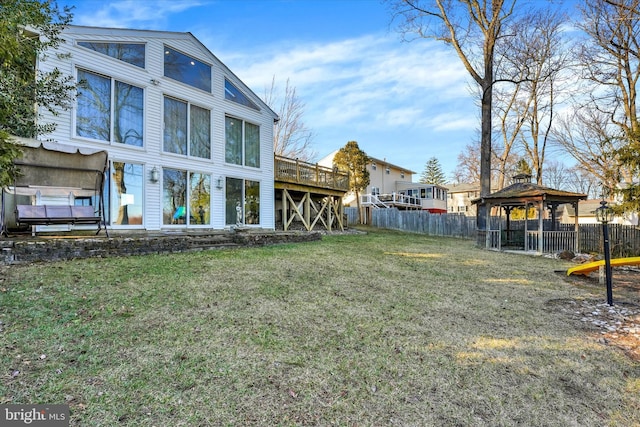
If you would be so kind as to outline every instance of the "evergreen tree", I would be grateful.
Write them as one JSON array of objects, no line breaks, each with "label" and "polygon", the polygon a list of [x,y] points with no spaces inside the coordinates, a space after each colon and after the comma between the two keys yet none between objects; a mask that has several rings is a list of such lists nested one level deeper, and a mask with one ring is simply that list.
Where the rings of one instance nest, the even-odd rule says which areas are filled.
[{"label": "evergreen tree", "polygon": [[526,159],[522,158],[517,162],[516,167],[516,174],[521,175],[527,175],[531,176],[532,174],[532,169]]},{"label": "evergreen tree", "polygon": [[360,201],[359,196],[362,191],[366,189],[370,182],[370,178],[369,171],[366,169],[369,159],[365,152],[360,149],[356,141],[349,141],[344,147],[339,150],[334,157],[333,162],[338,169],[349,172],[349,190],[355,193],[358,211],[361,216]]},{"label": "evergreen tree", "polygon": [[442,170],[440,163],[436,157],[433,157],[428,160],[422,173],[419,182],[422,183],[438,185],[442,185],[446,183],[446,179],[445,175]]},{"label": "evergreen tree", "polygon": [[32,138],[54,130],[54,124],[38,123],[38,108],[45,108],[55,114],[58,109],[70,107],[75,87],[72,76],[64,76],[58,69],[48,73],[36,72],[36,62],[46,60],[43,54],[47,49],[58,46],[61,42],[59,35],[65,25],[71,21],[72,16],[67,6],[61,12],[55,1],[13,0],[1,0],[0,5],[0,172],[0,186],[11,184],[16,171],[13,164],[13,159],[22,155],[21,148],[10,136],[16,136]]},{"label": "evergreen tree", "polygon": [[[640,131],[636,134],[631,131],[627,144],[617,152],[619,160],[620,167],[625,169],[629,172],[631,176],[636,178],[640,176]],[[605,193],[612,194],[617,191],[622,197],[622,203],[611,207],[619,214],[633,212],[640,212],[640,183],[636,180],[631,180],[631,182],[624,183],[620,189],[604,189]]]}]

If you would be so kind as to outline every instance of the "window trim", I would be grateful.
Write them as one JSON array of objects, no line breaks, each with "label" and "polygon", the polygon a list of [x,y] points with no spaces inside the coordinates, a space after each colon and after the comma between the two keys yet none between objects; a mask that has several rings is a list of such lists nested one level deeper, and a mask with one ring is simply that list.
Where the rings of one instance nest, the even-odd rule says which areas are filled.
[{"label": "window trim", "polygon": [[[109,135],[109,140],[98,139],[87,136],[79,135],[77,131],[78,121],[78,96],[74,102],[74,106],[72,116],[72,137],[117,147],[125,147],[129,149],[146,151],[147,125],[146,120],[147,106],[147,88],[123,79],[119,79],[87,67],[75,66],[75,81],[79,84],[79,71],[83,71],[110,80],[110,111],[109,118],[110,122]],[[128,144],[116,141],[114,137],[114,129],[115,111],[113,107],[116,93],[116,81],[142,90],[142,139],[142,143],[140,146]]]},{"label": "window trim", "polygon": [[[263,216],[262,214],[264,206],[262,199],[263,181],[259,179],[254,179],[247,177],[242,177],[230,175],[224,177],[224,227],[234,227],[239,225],[243,226],[260,228],[262,226]],[[242,223],[235,222],[233,223],[227,223],[227,217],[229,206],[226,205],[229,203],[227,191],[228,185],[230,179],[234,180],[241,181],[242,192],[241,197],[243,203],[241,212],[242,218]],[[246,223],[247,215],[247,182],[257,183],[258,187],[258,223]]]},{"label": "window trim", "polygon": [[[165,165],[161,167],[160,177],[161,175],[160,194],[161,205],[160,208],[160,228],[210,228],[214,225],[213,192],[212,186],[214,182],[213,172],[187,168],[173,165]],[[184,210],[184,223],[177,222],[165,223],[165,213],[164,209],[165,191],[165,187],[164,178],[166,170],[174,171],[185,174],[184,191],[185,191]],[[209,180],[209,203],[208,208],[209,222],[205,224],[192,223],[190,218],[195,217],[191,211],[190,205],[192,196],[191,187],[191,178],[194,174],[198,174],[208,176]],[[175,213],[170,216],[174,217]],[[180,217],[174,219],[179,220]]]},{"label": "window trim", "polygon": [[[82,40],[76,40],[75,43],[76,46],[94,53],[96,53],[115,60],[121,63],[136,67],[139,71],[140,69],[147,70],[147,42],[120,41],[108,40],[90,40],[84,39]],[[141,66],[110,55],[97,50],[87,46],[82,45],[81,43],[94,44],[104,44],[127,45],[142,45],[144,48],[143,65]]]},{"label": "window trim", "polygon": [[[211,94],[213,89],[213,65],[193,56],[171,46],[167,44],[163,44],[163,68],[162,75],[167,78],[179,83],[198,90]],[[194,61],[208,67],[209,73],[208,83],[205,88],[194,85],[186,81],[177,79],[174,77],[167,75],[166,68],[166,55],[170,53],[166,50],[168,49],[180,55],[182,55],[188,58],[193,62]],[[196,65],[192,63],[191,65]]]},{"label": "window trim", "polygon": [[[204,161],[211,161],[213,154],[213,124],[212,109],[206,107],[200,104],[176,97],[165,93],[162,98],[162,139],[161,150],[162,154],[179,156],[179,157],[199,160]],[[166,119],[165,112],[165,102],[166,98],[186,104],[187,109],[186,122],[186,154],[179,153],[165,150],[164,138],[165,124]],[[196,156],[191,154],[191,135],[192,131],[191,126],[191,107],[193,106],[205,110],[209,112],[209,157],[204,157]]]},{"label": "window trim", "polygon": [[[245,93],[226,77],[224,79],[224,99],[235,103],[236,104],[249,108],[256,111],[261,111],[258,105],[245,94]],[[238,95],[233,94],[227,85],[229,85],[238,92]],[[247,101],[242,103],[241,100]]]},{"label": "window trim", "polygon": [[[224,147],[225,152],[224,159],[225,165],[250,168],[255,169],[260,169],[262,166],[262,155],[261,148],[262,126],[258,123],[229,114],[225,114],[224,118],[225,120]],[[227,141],[226,123],[227,119],[239,120],[242,124],[241,137],[241,163],[231,163],[227,161],[226,153]],[[258,156],[258,166],[254,166],[246,164],[246,123],[257,127],[258,131],[258,148],[257,152]]]},{"label": "window trim", "polygon": [[[113,159],[109,159],[109,165],[105,182],[104,200],[105,218],[109,227],[117,229],[144,229],[148,220],[146,213],[147,206],[146,203],[147,182],[145,178],[150,166],[142,161],[121,160],[123,159],[119,157]],[[141,189],[141,214],[142,216],[140,224],[116,224],[111,211],[111,203],[115,202],[116,198],[113,192],[116,190],[112,186],[116,185],[111,174],[114,172],[114,163],[120,163],[132,165],[136,165],[142,167],[142,174],[140,183]]]}]

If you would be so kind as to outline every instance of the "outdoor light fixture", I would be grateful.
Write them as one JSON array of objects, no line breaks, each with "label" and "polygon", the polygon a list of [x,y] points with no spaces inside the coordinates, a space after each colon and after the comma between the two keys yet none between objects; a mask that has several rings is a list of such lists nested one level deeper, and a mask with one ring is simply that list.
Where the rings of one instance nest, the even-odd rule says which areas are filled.
[{"label": "outdoor light fixture", "polygon": [[608,224],[611,220],[613,216],[613,209],[608,206],[606,200],[601,200],[601,206],[595,210],[596,219],[602,224],[603,233],[605,264],[605,270],[607,294],[607,302],[609,306],[613,305],[612,290],[612,276],[611,269],[610,248],[609,239]]},{"label": "outdoor light fixture", "polygon": [[159,179],[159,172],[156,166],[155,166],[151,169],[150,174],[150,181],[153,183],[157,183]]},{"label": "outdoor light fixture", "polygon": [[217,180],[216,183],[216,187],[219,191],[220,190],[223,188],[223,179],[221,175]]},{"label": "outdoor light fixture", "polygon": [[595,213],[597,221],[603,224],[606,224],[610,222],[613,216],[613,210],[607,203],[604,199],[600,202],[601,206],[595,210]]}]

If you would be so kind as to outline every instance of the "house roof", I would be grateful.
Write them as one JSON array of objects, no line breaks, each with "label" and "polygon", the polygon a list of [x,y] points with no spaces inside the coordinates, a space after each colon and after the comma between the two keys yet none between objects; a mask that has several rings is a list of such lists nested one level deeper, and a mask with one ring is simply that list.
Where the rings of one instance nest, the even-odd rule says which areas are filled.
[{"label": "house roof", "polygon": [[[386,165],[395,169],[406,172],[406,173],[414,175],[416,172],[409,169],[398,166],[388,162],[386,160],[382,160],[369,156],[368,155],[369,160],[378,164],[382,165]],[[332,162],[334,157],[339,150],[334,150],[333,152],[319,160],[318,164],[325,166],[331,167]]]},{"label": "house roof", "polygon": [[474,183],[472,184],[468,183],[460,183],[456,184],[446,184],[444,185],[448,190],[449,193],[456,193],[473,192],[480,191],[480,183]]},{"label": "house roof", "polygon": [[416,172],[409,169],[398,166],[387,161],[383,159],[383,160],[368,156],[370,160],[374,162],[382,165],[386,165],[395,169],[404,171],[411,174],[416,174]]},{"label": "house roof", "polygon": [[539,201],[572,202],[576,202],[587,198],[586,194],[577,193],[554,189],[549,187],[546,187],[529,182],[518,182],[511,185],[489,195],[481,197],[472,201],[472,203],[488,203],[492,204],[509,203],[523,203],[529,201]]}]

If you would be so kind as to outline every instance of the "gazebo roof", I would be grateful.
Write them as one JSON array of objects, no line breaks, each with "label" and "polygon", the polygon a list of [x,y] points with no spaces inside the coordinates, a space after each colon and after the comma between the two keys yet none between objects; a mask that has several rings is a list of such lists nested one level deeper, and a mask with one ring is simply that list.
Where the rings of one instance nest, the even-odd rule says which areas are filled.
[{"label": "gazebo roof", "polygon": [[576,202],[587,198],[586,194],[570,192],[551,188],[539,185],[529,182],[517,182],[489,195],[473,200],[473,203],[507,204],[512,204],[516,205],[527,202],[538,201],[543,201],[565,203]]}]

